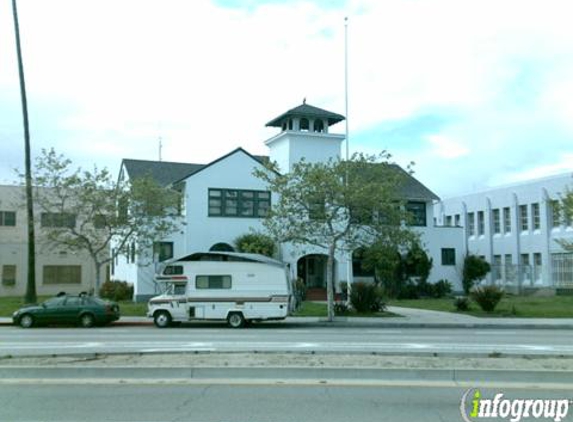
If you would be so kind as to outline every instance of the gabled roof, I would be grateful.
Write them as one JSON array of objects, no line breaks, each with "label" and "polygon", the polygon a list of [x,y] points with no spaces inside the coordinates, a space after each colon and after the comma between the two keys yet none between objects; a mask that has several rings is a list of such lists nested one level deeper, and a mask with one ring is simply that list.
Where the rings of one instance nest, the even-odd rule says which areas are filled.
[{"label": "gabled roof", "polygon": [[201,164],[182,163],[172,162],[156,161],[127,159],[123,159],[123,163],[128,175],[131,179],[135,179],[149,176],[153,178],[156,182],[162,186],[166,186],[181,179],[186,176],[199,170],[205,166]]},{"label": "gabled roof", "polygon": [[269,158],[265,156],[255,156],[249,153],[241,147],[239,147],[234,150],[223,156],[213,161],[208,164],[204,165],[200,168],[174,181],[174,184],[181,182],[185,179],[194,174],[206,169],[227,158],[228,157],[233,155],[238,152],[241,152],[251,158],[258,163],[264,165],[268,162]]},{"label": "gabled roof", "polygon": [[316,107],[310,105],[303,101],[303,104],[289,110],[267,123],[266,126],[281,127],[284,120],[293,117],[306,117],[327,119],[329,127],[330,126],[345,119],[345,117],[339,114],[335,113]]},{"label": "gabled roof", "polygon": [[409,173],[397,164],[393,164],[392,167],[401,172],[405,175],[403,184],[400,188],[400,191],[405,199],[412,200],[419,200],[424,201],[435,200],[439,200],[440,198],[419,181]]},{"label": "gabled roof", "polygon": [[243,152],[257,162],[264,165],[269,162],[269,156],[252,155],[240,147],[215,160],[208,164],[201,164],[155,161],[145,160],[123,159],[122,163],[129,177],[133,179],[150,176],[161,186],[165,186],[178,183],[190,176],[218,162],[239,151]]}]

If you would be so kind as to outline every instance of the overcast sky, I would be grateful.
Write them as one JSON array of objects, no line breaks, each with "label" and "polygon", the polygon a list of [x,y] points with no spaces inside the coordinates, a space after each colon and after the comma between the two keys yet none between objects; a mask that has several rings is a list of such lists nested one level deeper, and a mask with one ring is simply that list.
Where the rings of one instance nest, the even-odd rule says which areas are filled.
[{"label": "overcast sky", "polygon": [[[573,172],[573,8],[569,1],[485,0],[474,1],[454,0],[242,1],[236,0],[18,0],[28,96],[33,156],[51,146],[83,167],[100,166],[117,172],[122,158],[158,159],[158,139],[163,138],[163,160],[208,163],[239,146],[256,155],[269,153],[263,142],[277,132],[264,124],[303,101],[344,115],[344,17],[349,16],[349,122],[351,151],[390,151],[400,165],[415,161],[415,176],[442,198],[542,176]],[[0,184],[14,180],[12,168],[23,168],[23,133],[11,7],[9,0],[0,1]],[[344,134],[344,122],[330,129]]]}]

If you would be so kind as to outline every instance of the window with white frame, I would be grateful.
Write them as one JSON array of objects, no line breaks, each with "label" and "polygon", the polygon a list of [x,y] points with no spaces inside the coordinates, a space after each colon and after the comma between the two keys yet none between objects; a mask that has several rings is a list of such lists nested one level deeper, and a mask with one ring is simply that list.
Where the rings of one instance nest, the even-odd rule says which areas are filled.
[{"label": "window with white frame", "polygon": [[520,205],[519,208],[519,218],[521,231],[528,231],[529,229],[528,213],[528,209],[527,205]]},{"label": "window with white frame", "polygon": [[503,210],[503,221],[504,233],[507,234],[511,233],[511,215],[510,208],[508,207],[504,207]]},{"label": "window with white frame", "polygon": [[0,211],[0,226],[5,226],[12,227],[16,226],[16,212],[10,211]]},{"label": "window with white frame", "polygon": [[485,232],[485,224],[484,211],[480,211],[477,213],[477,217],[478,223],[477,222],[478,234],[479,236],[483,236]]},{"label": "window with white frame", "polygon": [[475,234],[475,216],[473,212],[471,212],[467,214],[467,220],[468,232],[469,236],[474,236]]},{"label": "window with white frame", "polygon": [[492,211],[493,223],[493,230],[494,234],[500,234],[501,232],[501,226],[500,209],[495,209]]},{"label": "window with white frame", "polygon": [[208,215],[211,217],[232,217],[261,218],[267,216],[271,203],[271,193],[268,191],[242,190],[232,189],[209,189],[208,196],[209,203],[208,206]]},{"label": "window with white frame", "polygon": [[551,216],[550,224],[551,228],[556,228],[560,226],[561,224],[560,211],[559,202],[556,200],[551,200],[549,203],[550,210]]},{"label": "window with white frame", "polygon": [[539,203],[533,203],[532,206],[532,218],[533,230],[539,230],[540,228],[541,223],[540,212],[540,208]]}]

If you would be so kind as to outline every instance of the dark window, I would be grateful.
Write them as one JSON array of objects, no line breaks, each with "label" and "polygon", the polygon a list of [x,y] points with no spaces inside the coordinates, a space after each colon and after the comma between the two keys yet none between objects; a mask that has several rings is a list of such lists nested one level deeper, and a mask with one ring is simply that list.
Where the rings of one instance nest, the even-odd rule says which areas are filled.
[{"label": "dark window", "polygon": [[43,284],[81,284],[81,266],[77,265],[45,265],[43,268]]},{"label": "dark window", "polygon": [[324,132],[324,122],[321,120],[318,119],[314,121],[314,132],[320,132],[320,133]]},{"label": "dark window", "polygon": [[165,275],[182,275],[183,273],[183,266],[179,265],[171,265],[166,267],[163,273]]},{"label": "dark window", "polygon": [[197,275],[196,278],[196,289],[231,289],[231,276],[227,275]]},{"label": "dark window", "polygon": [[266,191],[242,190],[218,189],[209,189],[208,200],[208,216],[236,217],[257,218],[266,217],[270,209],[271,199],[270,192]]},{"label": "dark window", "polygon": [[406,209],[412,216],[412,226],[427,226],[426,219],[426,202],[419,202],[409,201],[406,205]]},{"label": "dark window", "polygon": [[234,248],[230,245],[226,243],[222,242],[213,245],[209,250],[210,251],[223,252],[235,252]]},{"label": "dark window", "polygon": [[76,217],[74,214],[66,213],[55,213],[45,212],[41,214],[41,226],[47,228],[74,228],[76,224]]},{"label": "dark window", "polygon": [[455,255],[455,249],[453,248],[441,248],[442,265],[447,266],[452,266],[456,264]]},{"label": "dark window", "polygon": [[0,226],[9,226],[13,227],[16,226],[16,212],[6,211],[0,211]]},{"label": "dark window", "polygon": [[2,285],[7,286],[11,286],[15,285],[16,281],[16,265],[3,265],[2,270]]},{"label": "dark window", "polygon": [[156,255],[159,262],[161,262],[171,258],[173,258],[173,242],[154,242],[154,255]]},{"label": "dark window", "polygon": [[309,120],[306,118],[301,118],[300,121],[300,130],[303,131],[309,131]]}]

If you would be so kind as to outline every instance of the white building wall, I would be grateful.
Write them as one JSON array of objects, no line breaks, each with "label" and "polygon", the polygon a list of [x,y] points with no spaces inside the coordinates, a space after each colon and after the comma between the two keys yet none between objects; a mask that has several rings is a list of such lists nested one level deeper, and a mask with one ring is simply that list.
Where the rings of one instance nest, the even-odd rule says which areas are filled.
[{"label": "white building wall", "polygon": [[[524,266],[528,262],[535,274],[530,278],[518,280],[526,287],[554,286],[552,262],[555,254],[566,253],[556,241],[558,239],[573,240],[573,229],[570,222],[553,224],[551,201],[560,199],[572,185],[573,180],[570,174],[566,174],[493,189],[443,200],[435,208],[438,224],[445,225],[449,217],[454,220],[453,216],[459,214],[464,238],[470,253],[484,256],[489,263],[496,263],[496,257],[501,257],[502,266]],[[485,228],[483,235],[478,233],[477,214],[480,210],[484,212]],[[527,210],[527,230],[522,230],[520,207],[525,206]],[[500,232],[495,234],[494,225],[494,210],[500,210]],[[539,205],[539,228],[534,228],[533,211],[533,204]],[[510,230],[504,228],[504,208],[508,208],[511,221]],[[492,271],[488,277],[488,282],[499,282],[498,273]],[[475,232],[470,234],[468,219],[473,213]],[[534,264],[536,254],[541,257],[541,265]],[[504,280],[503,273],[500,280]],[[522,256],[527,254],[528,258]]]}]

